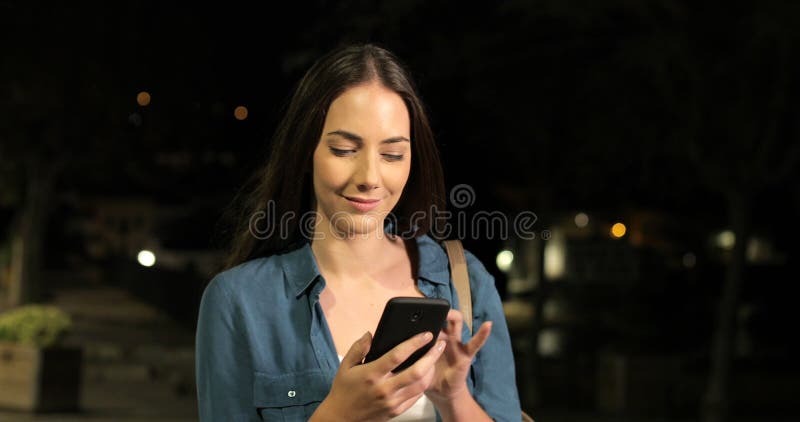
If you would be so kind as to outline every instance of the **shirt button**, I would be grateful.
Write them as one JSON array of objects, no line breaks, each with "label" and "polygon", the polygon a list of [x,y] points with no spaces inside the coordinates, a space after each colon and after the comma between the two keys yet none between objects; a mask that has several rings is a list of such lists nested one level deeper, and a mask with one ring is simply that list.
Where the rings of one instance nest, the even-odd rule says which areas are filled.
[{"label": "shirt button", "polygon": [[292,398],[296,396],[296,391],[292,390],[290,390],[290,392],[289,390],[287,394],[288,396],[288,397]]}]

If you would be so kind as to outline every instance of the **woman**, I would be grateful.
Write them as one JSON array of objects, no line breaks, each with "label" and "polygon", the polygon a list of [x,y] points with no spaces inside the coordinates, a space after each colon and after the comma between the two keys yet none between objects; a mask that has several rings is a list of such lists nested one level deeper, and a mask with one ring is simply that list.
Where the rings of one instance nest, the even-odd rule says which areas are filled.
[{"label": "woman", "polygon": [[[301,80],[275,135],[273,151],[264,170],[255,175],[256,186],[243,210],[227,269],[214,278],[204,292],[198,320],[196,362],[200,419],[206,421],[297,420],[329,421],[356,420],[444,420],[448,421],[519,420],[520,414],[509,335],[493,278],[472,254],[467,254],[476,331],[471,337],[457,310],[450,310],[445,331],[413,337],[373,362],[362,364],[385,303],[394,296],[444,297],[457,309],[459,303],[449,277],[448,260],[443,248],[431,238],[435,210],[444,210],[444,181],[433,136],[424,110],[407,73],[391,53],[372,44],[338,49],[321,58]],[[390,371],[434,336],[440,337],[435,346],[410,368],[395,374]]]}]

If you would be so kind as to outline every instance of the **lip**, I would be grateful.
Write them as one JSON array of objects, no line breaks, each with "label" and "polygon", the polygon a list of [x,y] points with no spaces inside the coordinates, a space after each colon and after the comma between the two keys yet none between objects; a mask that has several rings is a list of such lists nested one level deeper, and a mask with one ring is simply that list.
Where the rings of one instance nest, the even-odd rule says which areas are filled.
[{"label": "lip", "polygon": [[349,197],[344,197],[354,208],[361,212],[367,212],[377,207],[380,202],[380,199],[372,199]]}]

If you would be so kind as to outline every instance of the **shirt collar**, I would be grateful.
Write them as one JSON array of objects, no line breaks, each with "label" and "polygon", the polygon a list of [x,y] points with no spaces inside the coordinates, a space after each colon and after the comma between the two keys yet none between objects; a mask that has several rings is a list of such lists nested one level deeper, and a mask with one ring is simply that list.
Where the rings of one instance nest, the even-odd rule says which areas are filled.
[{"label": "shirt collar", "polygon": [[315,282],[319,279],[320,273],[309,242],[304,242],[302,246],[284,255],[282,261],[283,270],[287,281],[295,293],[295,297],[299,296]]},{"label": "shirt collar", "polygon": [[[319,280],[320,273],[309,242],[304,242],[301,247],[285,254],[282,261],[283,270],[297,298]],[[442,246],[427,235],[423,235],[415,239],[419,253],[419,260],[418,277],[435,284],[444,285],[448,284],[450,280],[449,265],[448,258]]]}]

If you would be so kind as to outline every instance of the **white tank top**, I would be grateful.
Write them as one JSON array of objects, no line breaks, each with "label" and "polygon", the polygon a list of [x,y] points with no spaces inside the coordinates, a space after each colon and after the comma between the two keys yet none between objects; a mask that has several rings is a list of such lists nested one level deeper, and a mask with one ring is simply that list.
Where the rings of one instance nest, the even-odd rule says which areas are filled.
[{"label": "white tank top", "polygon": [[[394,418],[390,419],[390,421],[399,422],[435,422],[436,419],[435,414],[435,409],[433,403],[423,394],[413,405],[400,415]],[[344,356],[338,356],[340,364]]]}]

